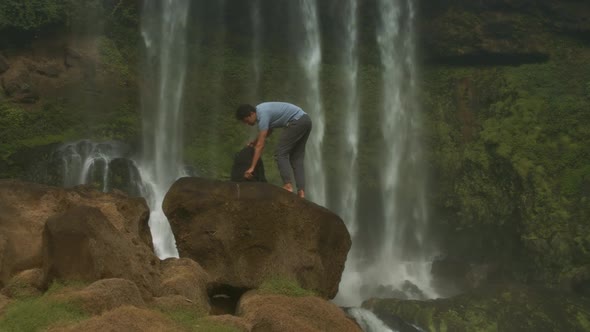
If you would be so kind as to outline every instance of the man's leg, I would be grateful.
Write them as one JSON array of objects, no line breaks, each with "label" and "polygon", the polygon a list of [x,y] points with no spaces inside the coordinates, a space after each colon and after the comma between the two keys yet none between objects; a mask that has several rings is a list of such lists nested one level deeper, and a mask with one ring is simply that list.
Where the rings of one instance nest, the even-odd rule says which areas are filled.
[{"label": "man's leg", "polygon": [[287,128],[283,129],[276,147],[275,158],[284,185],[283,188],[293,192],[292,184],[291,169],[292,168],[290,159],[294,148],[303,137],[310,134],[306,131],[306,126],[299,125],[300,119],[291,123]]},{"label": "man's leg", "polygon": [[295,180],[298,190],[297,192],[299,197],[304,198],[305,196],[305,175],[304,162],[306,143],[309,137],[312,127],[312,123],[310,118],[306,115],[299,119],[298,124],[303,132],[303,136],[298,140],[292,151],[289,159],[294,172]]}]

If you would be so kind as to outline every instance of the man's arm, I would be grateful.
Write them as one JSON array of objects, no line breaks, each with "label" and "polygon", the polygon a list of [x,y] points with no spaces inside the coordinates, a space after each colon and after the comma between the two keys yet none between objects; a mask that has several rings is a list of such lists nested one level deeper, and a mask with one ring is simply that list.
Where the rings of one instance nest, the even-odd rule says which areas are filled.
[{"label": "man's arm", "polygon": [[264,130],[259,132],[254,148],[254,155],[252,161],[251,166],[245,173],[245,177],[247,178],[251,178],[255,168],[262,154],[263,149],[265,144],[265,140],[268,135],[269,135],[269,130]]}]

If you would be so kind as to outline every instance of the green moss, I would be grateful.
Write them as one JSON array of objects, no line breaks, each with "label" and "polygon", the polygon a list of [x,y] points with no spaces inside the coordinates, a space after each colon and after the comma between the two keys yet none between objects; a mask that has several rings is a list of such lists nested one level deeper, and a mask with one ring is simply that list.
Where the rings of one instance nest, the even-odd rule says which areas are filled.
[{"label": "green moss", "polygon": [[53,301],[44,296],[40,297],[28,298],[17,300],[9,304],[4,313],[0,319],[0,331],[13,332],[34,332],[43,330],[53,325],[64,324],[81,321],[88,318],[81,308],[73,304]]},{"label": "green moss", "polygon": [[263,294],[272,294],[289,296],[294,297],[314,296],[318,295],[315,292],[308,290],[302,288],[296,281],[281,277],[274,277],[266,280],[259,286],[258,291]]},{"label": "green moss", "polygon": [[129,82],[132,78],[132,71],[127,60],[124,56],[119,47],[112,39],[105,37],[101,37],[99,41],[99,53],[101,57],[101,61],[106,71],[116,75],[121,78],[119,83],[123,86]]},{"label": "green moss", "polygon": [[209,320],[206,316],[206,314],[188,310],[179,309],[177,310],[159,310],[165,315],[178,325],[178,326],[187,331],[200,331],[223,332],[238,332],[239,330],[231,326]]}]

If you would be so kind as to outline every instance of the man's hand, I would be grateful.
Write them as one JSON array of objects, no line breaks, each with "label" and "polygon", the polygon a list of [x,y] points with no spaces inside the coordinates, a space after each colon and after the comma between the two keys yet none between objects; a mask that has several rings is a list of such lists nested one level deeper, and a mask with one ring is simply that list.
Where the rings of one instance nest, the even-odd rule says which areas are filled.
[{"label": "man's hand", "polygon": [[253,178],[253,175],[254,169],[251,168],[249,169],[244,173],[244,177],[249,180]]}]

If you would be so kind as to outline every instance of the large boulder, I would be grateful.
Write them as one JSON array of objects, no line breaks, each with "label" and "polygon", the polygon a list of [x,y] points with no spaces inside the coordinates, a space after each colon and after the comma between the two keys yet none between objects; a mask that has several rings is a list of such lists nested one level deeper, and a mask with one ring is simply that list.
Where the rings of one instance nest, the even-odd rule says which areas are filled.
[{"label": "large boulder", "polygon": [[162,280],[159,291],[159,295],[163,297],[176,296],[181,296],[186,301],[194,305],[195,308],[203,314],[209,313],[210,307],[209,299],[207,289],[209,278],[208,274],[197,263],[190,259],[186,258],[169,258],[161,262]]},{"label": "large boulder", "polygon": [[130,243],[126,237],[116,229],[103,212],[99,208],[84,206],[75,206],[60,214],[54,215],[47,220],[43,237],[43,266],[46,283],[56,280],[75,280],[91,282],[107,278],[121,278],[133,281],[138,286],[144,298],[149,298],[158,291],[160,281],[159,266],[159,260],[146,245],[141,245],[139,241]]},{"label": "large boulder", "polygon": [[243,295],[238,306],[238,315],[250,323],[253,332],[260,331],[289,331],[310,332],[329,331],[358,332],[362,331],[358,324],[341,309],[334,304],[321,298],[312,296],[300,297],[292,297],[281,295],[258,294],[254,290]]},{"label": "large boulder", "polygon": [[81,331],[92,332],[115,331],[138,332],[151,331],[168,332],[182,331],[183,327],[171,319],[160,312],[131,306],[123,306],[94,317],[84,321],[66,326],[58,326],[48,329],[49,332],[74,332]]},{"label": "large boulder", "polygon": [[228,285],[235,288],[255,289],[265,280],[277,276],[297,281],[303,288],[311,290],[326,298],[332,298],[336,295],[347,254],[351,245],[350,236],[342,220],[332,212],[307,200],[301,199],[278,187],[264,183],[242,183],[226,182],[196,178],[182,178],[172,185],[163,202],[163,208],[175,235],[180,256],[195,259],[209,274],[213,284]]},{"label": "large boulder", "polygon": [[53,187],[13,180],[0,180],[0,286],[4,284],[14,275],[22,271],[42,267],[42,246],[43,232],[47,218],[61,214],[67,210],[77,206],[86,206],[98,208],[119,235],[124,238],[127,245],[148,253],[152,251],[147,243],[152,243],[148,225],[149,211],[144,198],[132,198],[120,193],[111,193],[107,194],[85,187],[79,187],[72,189],[66,189]]},{"label": "large boulder", "polygon": [[50,297],[55,301],[74,304],[80,307],[88,314],[96,315],[124,306],[145,307],[145,303],[137,286],[129,280],[112,278],[114,279],[105,279],[97,281],[82,289],[78,290],[66,290]]}]

